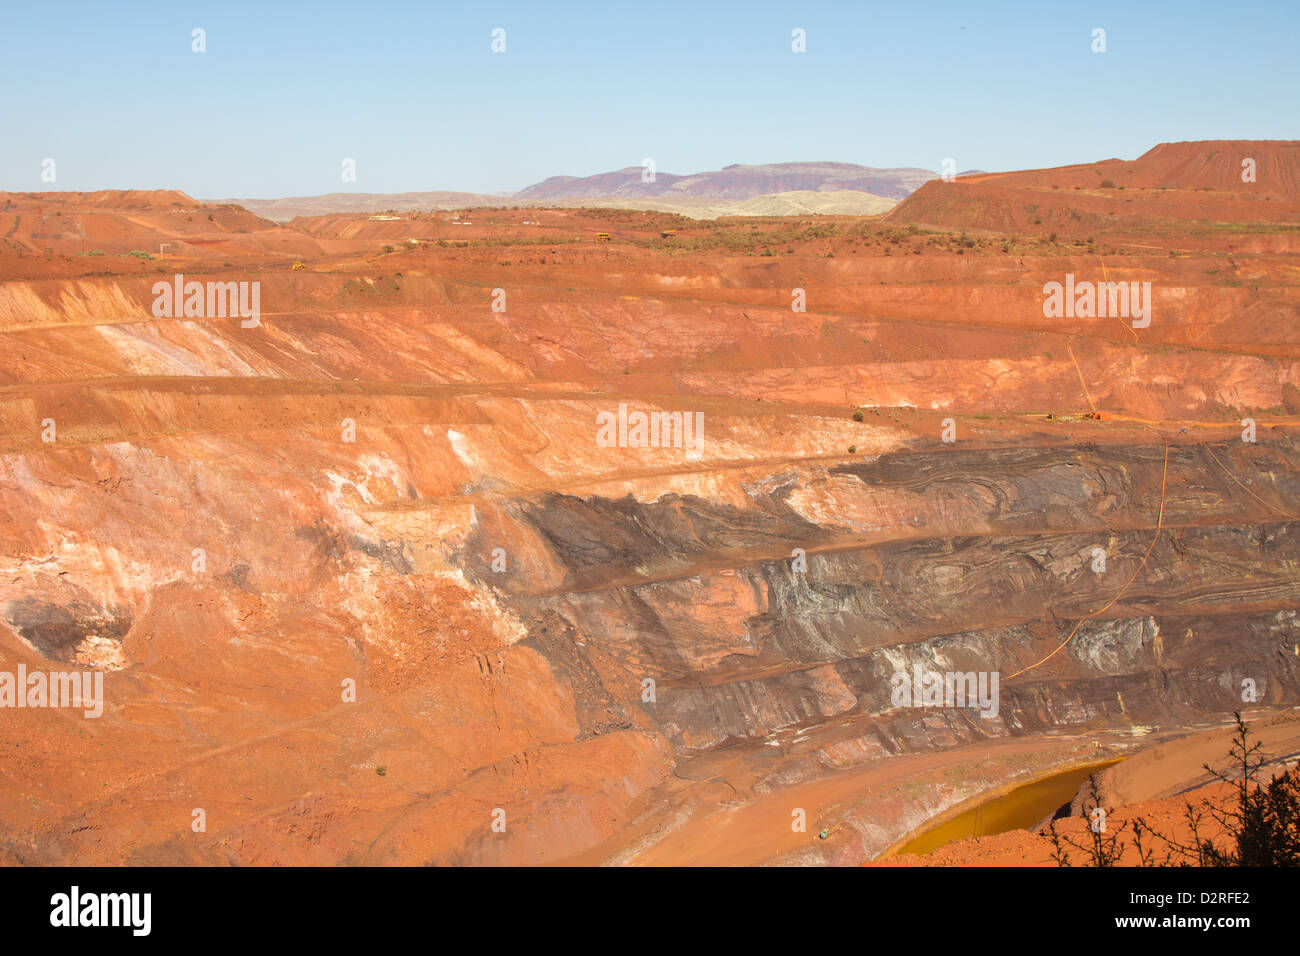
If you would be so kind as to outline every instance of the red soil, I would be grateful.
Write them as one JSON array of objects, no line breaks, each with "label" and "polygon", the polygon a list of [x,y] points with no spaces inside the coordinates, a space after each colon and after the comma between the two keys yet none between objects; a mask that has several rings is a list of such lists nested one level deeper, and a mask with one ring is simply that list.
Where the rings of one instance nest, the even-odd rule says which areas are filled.
[{"label": "red soil", "polygon": [[[865,489],[837,468],[935,451],[944,418],[955,419],[964,449],[1188,447],[1237,439],[1244,414],[1256,419],[1261,445],[1221,466],[1248,494],[1186,462],[1169,473],[1180,535],[1204,524],[1284,524],[1285,442],[1300,421],[1300,342],[1295,144],[1250,147],[1259,160],[1260,195],[1227,182],[1235,146],[1205,157],[1163,146],[1132,164],[930,183],[884,219],[686,221],[658,214],[594,210],[486,210],[385,219],[325,215],[278,226],[235,207],[201,206],[180,192],[0,195],[0,667],[103,667],[109,701],[99,721],[52,709],[5,710],[0,859],[17,863],[861,862],[951,806],[1045,769],[1133,744],[1129,717],[1098,709],[1063,733],[971,739],[928,719],[897,755],[878,739],[904,740],[890,713],[861,711],[831,659],[791,662],[763,644],[775,597],[741,575],[756,562],[789,556],[788,542],[763,530],[755,499],[786,487],[810,554],[850,554],[880,545],[1078,532],[1085,516],[1113,535],[1149,531],[1141,510],[1154,492],[1127,472],[1098,517],[1060,509],[1012,530],[986,516],[1002,487],[928,481]],[[636,561],[639,517],[577,542],[588,577],[579,581],[543,525],[525,519],[559,502],[571,507],[651,509],[690,546],[659,563]],[[595,415],[621,403],[706,412],[709,443],[697,461],[675,449],[601,448],[593,441]],[[1041,287],[1067,273],[1154,283],[1154,322],[1140,331],[1117,319],[1045,319]],[[152,285],[179,273],[201,281],[261,281],[261,325],[244,329],[237,318],[155,318]],[[1218,590],[1180,592],[1173,572],[1119,610],[1134,616],[1172,607],[1224,613]],[[725,689],[742,703],[669,711],[640,706],[640,679],[654,672],[666,702]],[[1283,613],[1289,594],[1270,576],[1249,611]],[[1032,637],[1050,650],[1057,605],[1041,594]],[[995,627],[1019,590],[1010,583],[973,624]],[[1212,718],[1188,710],[1170,716],[1160,740]],[[509,553],[509,574],[495,584],[485,557],[497,544]],[[763,681],[793,675],[800,697],[770,695]],[[791,801],[808,812],[807,832],[790,831]],[[1283,564],[1240,569],[1246,585]],[[806,290],[807,312],[791,311],[793,289]],[[508,293],[507,312],[491,311],[495,288]],[[490,828],[496,808],[509,819],[505,835]],[[720,532],[708,519],[741,514]]]}]

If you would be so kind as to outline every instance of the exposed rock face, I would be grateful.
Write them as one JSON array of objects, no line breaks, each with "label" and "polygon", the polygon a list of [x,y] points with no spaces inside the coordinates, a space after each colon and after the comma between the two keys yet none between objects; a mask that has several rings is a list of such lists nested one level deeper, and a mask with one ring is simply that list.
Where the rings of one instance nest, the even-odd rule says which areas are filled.
[{"label": "exposed rock face", "polygon": [[[1064,639],[1072,622],[1103,605],[1141,565],[1143,574],[1103,618],[1087,621],[1062,655],[1032,673],[1032,683],[1003,688],[1003,706],[996,722],[968,721],[973,733],[1026,732],[1110,715],[1161,723],[1170,708],[1199,710],[1230,705],[1243,675],[1256,674],[1261,699],[1291,700],[1297,689],[1294,657],[1273,655],[1294,622],[1273,609],[1300,604],[1300,527],[1247,498],[1206,519],[1204,501],[1233,501],[1230,477],[1211,465],[1211,452],[1242,475],[1271,484],[1279,502],[1297,499],[1296,444],[1290,439],[1269,449],[1229,444],[1172,448],[1163,530],[1156,536],[1149,490],[1160,486],[1164,455],[1160,447],[1001,449],[885,455],[870,463],[801,470],[776,489],[754,488],[746,509],[720,509],[696,498],[668,495],[649,502],[549,496],[539,503],[504,506],[514,514],[493,522],[491,538],[540,542],[549,553],[547,578],[492,573],[474,556],[489,554],[489,539],[471,535],[463,560],[478,580],[511,596],[522,614],[582,634],[604,687],[636,688],[645,677],[655,681],[662,703],[642,709],[687,751],[765,737],[785,728],[852,715],[877,717],[891,711],[890,678],[916,661],[938,670],[1011,672],[1031,664]],[[825,498],[830,482],[839,516],[872,515],[874,520],[817,524],[796,508],[796,491]],[[1214,688],[1203,688],[1205,663],[1234,662]],[[1095,547],[1108,555],[1105,574],[1090,570]],[[806,548],[807,570],[792,569],[794,547]],[[1150,699],[1152,671],[1162,675],[1159,700]],[[510,519],[523,525],[518,533],[502,530]]]},{"label": "exposed rock face", "polygon": [[[658,221],[614,213],[530,210],[560,242],[539,246],[514,212],[481,211],[456,247],[432,235],[447,222],[325,219],[288,226],[120,196],[62,207],[117,243],[104,257],[82,258],[65,231],[28,228],[55,199],[13,197],[0,276],[0,673],[86,669],[103,675],[103,716],[46,706],[0,708],[9,745],[0,761],[0,851],[9,863],[182,863],[861,862],[935,815],[990,788],[1219,719],[1237,708],[1280,709],[1300,704],[1300,464],[1295,276],[1285,234],[1260,225],[1251,251],[1205,237],[1194,254],[1170,260],[1160,234],[1136,233],[1150,254],[1104,253],[1111,272],[1145,276],[1161,287],[1154,322],[1139,333],[1113,319],[1045,319],[1042,282],[1097,258],[1038,244],[1009,253],[876,223],[725,225],[662,240]],[[245,328],[237,317],[155,318],[151,288],[171,275],[263,283],[260,325]],[[704,415],[702,446],[600,443],[597,423],[619,409]],[[896,697],[898,674],[998,675],[996,707],[912,706]],[[187,236],[183,259],[130,256],[143,237]],[[808,311],[790,311],[793,288],[807,292]]]}]

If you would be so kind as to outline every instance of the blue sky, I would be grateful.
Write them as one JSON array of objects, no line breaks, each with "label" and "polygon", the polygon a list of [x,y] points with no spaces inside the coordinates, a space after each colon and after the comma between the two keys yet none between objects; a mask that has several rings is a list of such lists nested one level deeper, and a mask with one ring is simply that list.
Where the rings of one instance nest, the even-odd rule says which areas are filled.
[{"label": "blue sky", "polygon": [[[738,163],[826,160],[935,169],[948,156],[962,169],[1014,169],[1137,156],[1158,142],[1210,138],[1300,139],[1300,3],[1097,2],[930,2],[720,2],[334,3],[74,3],[7,3],[0,29],[4,113],[0,129],[0,189],[180,188],[199,198],[269,197],[342,191],[513,190],[555,174],[586,175],[654,160],[660,172],[688,173]],[[191,30],[206,30],[207,53],[191,52]],[[791,30],[806,30],[807,53],[791,52]],[[41,183],[41,161],[56,160],[56,184]],[[341,182],[342,159],[356,159],[356,183]],[[506,30],[506,53],[491,52],[491,30]],[[1105,28],[1107,52],[1092,53],[1091,31]]]}]

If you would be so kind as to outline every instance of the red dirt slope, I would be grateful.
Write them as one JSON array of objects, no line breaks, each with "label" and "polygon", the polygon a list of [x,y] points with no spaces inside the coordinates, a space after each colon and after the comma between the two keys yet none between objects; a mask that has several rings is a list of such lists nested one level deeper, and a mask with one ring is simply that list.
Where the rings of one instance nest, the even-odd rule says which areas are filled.
[{"label": "red dirt slope", "polygon": [[[1261,222],[1299,222],[1300,214],[1300,141],[1212,141],[1160,144],[1134,161],[1111,160],[1056,168],[962,177],[952,182],[930,181],[884,217],[888,220],[957,229],[1038,232],[1090,236],[1138,230],[1170,235],[1185,233],[1188,221],[1196,221],[1198,230],[1226,229]],[[1243,181],[1246,160],[1254,161],[1254,181]]]}]

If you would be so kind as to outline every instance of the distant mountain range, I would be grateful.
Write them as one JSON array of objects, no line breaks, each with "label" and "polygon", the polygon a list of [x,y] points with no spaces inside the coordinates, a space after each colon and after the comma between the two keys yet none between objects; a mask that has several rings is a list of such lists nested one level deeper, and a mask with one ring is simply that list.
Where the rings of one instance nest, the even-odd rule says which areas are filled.
[{"label": "distant mountain range", "polygon": [[246,199],[206,200],[234,203],[268,219],[283,221],[296,217],[341,213],[467,208],[479,206],[605,206],[652,209],[701,218],[731,215],[788,215],[809,213],[863,215],[883,213],[938,174],[921,168],[876,168],[836,162],[794,162],[760,165],[733,164],[720,170],[684,175],[656,171],[653,181],[646,181],[640,165],[585,177],[554,176],[512,194],[485,194],[447,191],[388,194],[346,193],[268,200]]},{"label": "distant mountain range", "polygon": [[686,175],[657,172],[653,182],[643,182],[643,167],[637,166],[587,177],[556,176],[515,193],[515,198],[535,200],[555,200],[601,197],[632,198],[659,198],[688,196],[733,201],[792,191],[858,191],[894,200],[903,199],[926,181],[937,177],[934,172],[920,168],[882,169],[833,162],[800,162],[760,165],[730,165],[720,170]]}]

